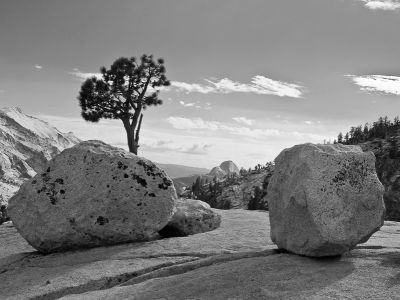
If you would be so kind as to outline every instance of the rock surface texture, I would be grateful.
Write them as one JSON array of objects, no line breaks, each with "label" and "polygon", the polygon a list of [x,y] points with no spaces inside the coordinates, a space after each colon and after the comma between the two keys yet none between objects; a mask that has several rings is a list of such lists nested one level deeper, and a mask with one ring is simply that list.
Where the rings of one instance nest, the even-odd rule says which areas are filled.
[{"label": "rock surface texture", "polygon": [[383,188],[377,177],[375,169],[375,156],[370,152],[363,152],[359,146],[302,144],[292,147],[281,152],[275,161],[275,171],[270,181],[267,191],[267,197],[270,211],[271,239],[278,247],[298,254],[310,256],[328,256],[339,255],[353,248],[359,243],[365,242],[375,232],[382,226],[384,217]]},{"label": "rock surface texture", "polygon": [[208,204],[200,200],[186,199],[179,199],[176,203],[176,210],[172,218],[166,226],[159,233],[163,236],[167,237],[180,236],[185,236],[210,231],[219,227],[221,222],[221,216],[212,210]]},{"label": "rock surface texture", "polygon": [[66,150],[50,161],[42,173],[25,183],[14,197],[10,199],[8,212],[15,226],[24,238],[34,247],[42,252],[49,252],[148,239],[167,224],[173,213],[176,197],[176,193],[171,180],[153,163],[121,149],[113,147],[99,141],[86,141]]},{"label": "rock surface texture", "polygon": [[7,205],[8,201],[18,190],[21,185],[26,181],[42,171],[48,160],[58,154],[63,150],[76,144],[80,141],[71,133],[62,133],[49,124],[39,119],[26,115],[18,108],[5,108],[0,110],[0,205]]},{"label": "rock surface texture", "polygon": [[400,292],[399,261],[400,237],[400,223],[388,222],[364,244],[339,257],[318,259],[279,252],[269,238],[269,223],[268,212],[238,210],[213,210],[222,216],[221,226],[216,230],[190,236],[156,240],[148,242],[126,244],[43,255],[31,248],[12,226],[0,225],[0,299],[61,299],[83,299],[87,300],[116,299],[175,299],[179,300],[196,299],[206,300],[219,299],[257,300],[274,299],[366,299],[377,300],[398,299]]}]

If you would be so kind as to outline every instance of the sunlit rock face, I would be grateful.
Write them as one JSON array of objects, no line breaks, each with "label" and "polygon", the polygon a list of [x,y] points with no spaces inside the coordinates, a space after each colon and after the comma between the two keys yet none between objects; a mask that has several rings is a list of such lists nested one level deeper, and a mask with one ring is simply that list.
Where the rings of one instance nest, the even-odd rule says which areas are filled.
[{"label": "sunlit rock face", "polygon": [[160,232],[161,235],[165,237],[184,236],[210,231],[218,228],[221,223],[221,216],[212,210],[209,204],[199,200],[189,199],[179,199],[176,203],[176,210],[173,216],[167,225]]},{"label": "sunlit rock face", "polygon": [[42,252],[49,252],[113,244],[131,241],[147,240],[165,226],[174,212],[176,196],[176,192],[171,180],[164,172],[151,162],[133,154],[98,141],[86,141],[66,150],[50,161],[42,172],[24,184],[15,196],[10,199],[8,211],[13,223],[24,238],[34,247]]},{"label": "sunlit rock face", "polygon": [[63,150],[76,144],[80,141],[71,133],[63,133],[44,121],[24,114],[18,107],[0,109],[0,205],[7,205],[9,198],[16,193],[21,185],[26,181],[42,171],[48,160],[58,154]]},{"label": "sunlit rock face", "polygon": [[359,146],[302,144],[292,147],[281,152],[275,161],[275,171],[270,181],[267,192],[267,198],[270,212],[271,234],[271,239],[278,247],[298,254],[310,256],[329,256],[338,255],[350,250],[358,244],[364,242],[383,225],[384,210],[383,195],[384,190],[376,174],[375,167],[375,158],[372,152],[363,152]]}]

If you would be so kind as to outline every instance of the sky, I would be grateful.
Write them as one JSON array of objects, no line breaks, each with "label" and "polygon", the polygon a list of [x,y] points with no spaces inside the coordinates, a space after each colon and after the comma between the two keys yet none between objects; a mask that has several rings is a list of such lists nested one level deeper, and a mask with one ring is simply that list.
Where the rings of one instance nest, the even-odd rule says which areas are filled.
[{"label": "sky", "polygon": [[80,116],[80,108],[76,98],[84,78],[98,72],[101,66],[109,67],[118,57],[139,57],[144,53],[164,58],[168,78],[172,83],[170,87],[160,93],[163,105],[147,109],[144,114],[139,155],[159,163],[171,163],[210,168],[228,159],[245,168],[273,160],[283,149],[305,142],[320,143],[334,139],[339,132],[346,132],[352,126],[375,121],[381,116],[396,117],[400,111],[400,0],[247,0],[201,0],[145,0],[141,1],[123,0],[108,1],[98,0],[0,0],[0,107],[19,106],[25,113],[44,119],[66,133],[70,131],[82,139],[100,139],[116,146],[126,148],[126,136],[121,122],[107,120],[96,123],[85,122]]}]

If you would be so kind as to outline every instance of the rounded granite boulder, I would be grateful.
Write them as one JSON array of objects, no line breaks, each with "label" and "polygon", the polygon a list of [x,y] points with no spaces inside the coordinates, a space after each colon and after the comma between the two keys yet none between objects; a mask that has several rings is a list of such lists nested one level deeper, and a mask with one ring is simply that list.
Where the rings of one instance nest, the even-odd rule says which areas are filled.
[{"label": "rounded granite boulder", "polygon": [[176,203],[176,211],[167,225],[159,232],[162,237],[172,237],[185,236],[215,230],[221,225],[221,216],[211,209],[210,205],[203,201],[191,199],[178,199]]},{"label": "rounded granite boulder", "polygon": [[271,230],[271,239],[278,247],[300,255],[313,256],[330,256],[339,255],[353,248],[358,244],[364,242],[383,225],[384,209],[383,195],[384,189],[377,176],[375,169],[375,158],[372,152],[363,152],[359,146],[348,146],[340,144],[328,145],[302,144],[283,150],[275,160],[275,171],[269,182],[267,193]]},{"label": "rounded granite boulder", "polygon": [[174,212],[176,196],[176,191],[170,178],[152,162],[120,149],[111,146],[99,141],[86,141],[64,151],[49,162],[44,171],[25,183],[14,197],[9,200],[8,212],[15,226],[23,237],[34,247],[43,253],[65,250],[115,244],[125,242],[147,240],[153,236],[168,223]]}]

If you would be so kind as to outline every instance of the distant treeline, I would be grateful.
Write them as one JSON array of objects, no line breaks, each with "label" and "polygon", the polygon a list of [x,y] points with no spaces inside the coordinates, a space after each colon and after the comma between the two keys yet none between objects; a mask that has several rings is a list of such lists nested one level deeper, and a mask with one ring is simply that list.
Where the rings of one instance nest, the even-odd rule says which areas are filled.
[{"label": "distant treeline", "polygon": [[349,145],[356,144],[364,142],[373,140],[377,138],[390,140],[389,139],[394,136],[400,135],[400,121],[399,117],[395,117],[393,121],[389,120],[387,116],[381,117],[376,122],[370,123],[366,123],[364,126],[360,125],[356,127],[351,127],[350,131],[344,134],[340,133],[334,143],[340,143]]}]

